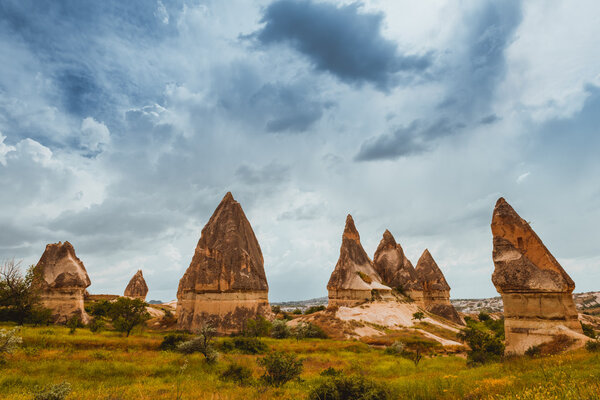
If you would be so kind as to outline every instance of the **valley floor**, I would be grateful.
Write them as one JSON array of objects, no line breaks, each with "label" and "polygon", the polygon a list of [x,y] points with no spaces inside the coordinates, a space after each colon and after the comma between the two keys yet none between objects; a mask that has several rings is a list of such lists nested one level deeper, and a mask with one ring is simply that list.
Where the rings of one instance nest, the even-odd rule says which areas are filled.
[{"label": "valley floor", "polygon": [[220,374],[233,361],[251,367],[255,378],[259,378],[262,372],[256,361],[261,355],[221,354],[216,364],[208,365],[200,354],[186,355],[158,350],[164,334],[159,332],[142,332],[125,339],[115,332],[92,333],[83,328],[70,335],[65,327],[23,327],[20,334],[23,338],[22,347],[0,364],[0,399],[32,399],[32,392],[38,387],[64,382],[70,383],[73,391],[68,399],[86,400],[91,399],[117,400],[146,399],[244,399],[304,399],[311,388],[321,379],[319,373],[329,367],[343,369],[345,375],[361,374],[387,385],[396,399],[600,399],[600,359],[598,353],[589,353],[584,350],[563,355],[533,359],[525,357],[473,368],[467,367],[465,359],[458,356],[441,356],[423,359],[417,367],[409,360],[385,353],[383,349],[371,347],[361,342],[312,339],[297,341],[293,339],[263,339],[271,349],[295,353],[304,360],[304,369],[300,380],[291,382],[278,389],[256,384],[244,386],[220,380]]}]

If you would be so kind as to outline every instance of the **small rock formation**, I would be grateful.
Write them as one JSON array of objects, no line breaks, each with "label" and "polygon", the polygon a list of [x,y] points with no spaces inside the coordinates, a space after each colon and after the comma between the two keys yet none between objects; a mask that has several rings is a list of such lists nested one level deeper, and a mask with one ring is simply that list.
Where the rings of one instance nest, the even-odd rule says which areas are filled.
[{"label": "small rock formation", "polygon": [[401,246],[395,240],[392,234],[387,230],[383,233],[383,237],[379,244],[374,256],[373,263],[374,268],[381,278],[383,283],[391,288],[395,288],[414,300],[421,299],[423,290],[415,270],[412,264],[405,255]]},{"label": "small rock formation", "polygon": [[67,241],[63,243],[48,244],[43,254],[34,269],[34,286],[39,289],[42,306],[52,310],[55,322],[64,323],[74,316],[79,316],[83,323],[87,323],[89,318],[84,309],[84,294],[91,283],[84,265],[76,255],[72,245]]},{"label": "small rock formation", "polygon": [[428,311],[463,326],[464,322],[450,301],[450,288],[442,272],[428,250],[426,249],[421,256],[417,263],[415,270],[423,289],[423,299],[415,298],[416,302]]},{"label": "small rock formation", "polygon": [[348,214],[342,238],[342,244],[340,250],[340,255],[338,261],[327,285],[329,302],[329,306],[347,306],[351,307],[373,298],[381,298],[391,297],[391,288],[382,284],[379,274],[374,270],[372,262],[363,248],[360,242],[360,237],[353,220],[352,216]]},{"label": "small rock formation", "polygon": [[145,301],[146,296],[148,292],[148,287],[142,274],[142,270],[138,270],[134,275],[130,281],[125,289],[124,294],[125,297],[129,297],[135,299],[139,299]]},{"label": "small rock formation", "polygon": [[203,229],[190,265],[180,281],[177,296],[178,329],[189,330],[196,330],[204,323],[210,323],[221,335],[240,331],[248,319],[261,315],[266,317],[271,315],[268,299],[268,286],[263,264],[263,257],[259,244],[239,202],[235,201],[231,193],[227,193]]},{"label": "small rock formation", "polygon": [[576,334],[581,334],[582,330],[572,294],[575,284],[532,229],[502,197],[495,204],[491,226],[493,237],[493,259],[495,267],[492,280],[503,301],[505,321],[506,353],[523,354],[529,347],[553,340],[558,335],[570,330]]}]

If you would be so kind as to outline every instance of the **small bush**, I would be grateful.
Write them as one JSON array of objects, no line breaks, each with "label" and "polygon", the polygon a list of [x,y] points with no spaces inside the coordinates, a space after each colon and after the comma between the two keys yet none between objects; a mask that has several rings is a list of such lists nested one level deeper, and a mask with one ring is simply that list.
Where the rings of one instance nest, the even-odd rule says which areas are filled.
[{"label": "small bush", "polygon": [[0,360],[2,360],[5,354],[12,354],[19,346],[22,342],[22,337],[18,336],[19,328],[15,328],[10,330],[4,329],[0,329]]},{"label": "small bush", "polygon": [[59,384],[53,385],[39,390],[34,393],[34,400],[61,400],[65,399],[69,395],[71,391],[71,387],[69,383],[64,382]]},{"label": "small bush", "polygon": [[88,327],[91,332],[95,333],[99,332],[104,329],[105,325],[105,323],[102,319],[98,317],[93,317],[88,324]]},{"label": "small bush", "polygon": [[293,333],[297,340],[309,338],[326,338],[328,337],[321,327],[318,326],[309,322],[299,322],[294,328]]},{"label": "small bush", "polygon": [[271,322],[262,316],[258,315],[255,319],[248,319],[242,332],[243,336],[250,337],[268,337],[270,333],[271,327]]},{"label": "small bush", "polygon": [[328,376],[309,392],[308,400],[388,400],[392,399],[390,391],[385,385],[366,378],[359,375],[351,376],[347,376],[340,374],[332,376]]},{"label": "small bush", "polygon": [[159,347],[160,350],[167,351],[175,351],[178,345],[184,342],[189,340],[189,335],[180,333],[168,333],[163,339]]},{"label": "small bush", "polygon": [[303,361],[298,359],[294,354],[289,354],[281,352],[273,352],[258,360],[259,366],[263,367],[265,371],[261,379],[265,383],[269,385],[279,387],[291,380],[299,377],[303,368]]},{"label": "small bush", "polygon": [[212,363],[216,361],[218,354],[214,345],[214,338],[217,332],[210,325],[204,324],[201,327],[196,338],[180,343],[177,347],[177,351],[186,354],[190,354],[198,352],[204,355],[207,362]]},{"label": "small bush", "polygon": [[532,346],[527,349],[524,354],[529,357],[536,357],[541,355],[541,349],[539,345],[537,346]]},{"label": "small bush", "polygon": [[287,338],[291,336],[291,331],[284,320],[275,320],[272,324],[271,333],[271,337],[278,339],[282,339]]},{"label": "small bush", "polygon": [[480,322],[484,322],[489,320],[491,319],[490,315],[482,311],[481,311],[478,316],[478,318]]},{"label": "small bush", "polygon": [[86,307],[86,311],[90,314],[97,317],[101,317],[108,316],[109,313],[111,308],[111,302],[110,302],[106,300],[103,300],[95,302]]},{"label": "small bush", "polygon": [[53,321],[53,316],[52,310],[46,308],[40,307],[33,307],[25,319],[25,323],[31,324],[35,326],[44,325],[50,325]]},{"label": "small bush", "polygon": [[84,327],[84,326],[79,315],[74,315],[68,320],[66,325],[69,329],[69,334],[73,334],[75,333],[77,328],[80,328]]},{"label": "small bush", "polygon": [[391,346],[386,347],[385,352],[386,354],[393,355],[402,355],[404,354],[406,350],[405,348],[405,344],[399,341],[395,341]]},{"label": "small bush", "polygon": [[586,342],[585,347],[587,351],[592,352],[600,352],[600,340],[592,340],[594,341],[590,341]]},{"label": "small bush", "polygon": [[594,339],[596,338],[596,334],[594,329],[592,325],[581,323],[582,329],[584,334],[589,337]]},{"label": "small bush", "polygon": [[469,365],[484,364],[490,362],[500,361],[504,352],[504,344],[500,338],[486,330],[480,329],[476,324],[471,324],[458,333],[458,338],[468,344],[471,349],[468,353],[467,362]]},{"label": "small bush", "polygon": [[365,283],[370,284],[372,283],[372,278],[368,275],[361,271],[357,271],[356,273]]},{"label": "small bush", "polygon": [[252,373],[251,369],[245,366],[235,363],[231,363],[227,368],[220,376],[221,380],[234,382],[240,385],[246,385],[250,383],[252,379]]},{"label": "small bush", "polygon": [[327,308],[323,305],[319,305],[317,306],[311,306],[305,310],[304,314],[307,315],[317,312],[325,310]]},{"label": "small bush", "polygon": [[329,376],[338,376],[343,373],[342,372],[341,370],[336,370],[336,369],[332,367],[328,367],[328,368],[322,371],[321,371],[319,375],[322,376],[326,377]]},{"label": "small bush", "polygon": [[419,321],[425,318],[425,314],[424,313],[419,311],[420,312],[415,312],[412,317],[413,320],[417,320]]},{"label": "small bush", "polygon": [[297,315],[301,315],[302,313],[302,311],[298,308],[294,309],[292,312],[292,314]]},{"label": "small bush", "polygon": [[276,315],[280,313],[281,311],[281,307],[276,305],[272,305],[274,306],[271,306],[271,311]]},{"label": "small bush", "polygon": [[268,346],[258,338],[238,337],[233,339],[234,348],[244,354],[263,354],[267,352]]}]

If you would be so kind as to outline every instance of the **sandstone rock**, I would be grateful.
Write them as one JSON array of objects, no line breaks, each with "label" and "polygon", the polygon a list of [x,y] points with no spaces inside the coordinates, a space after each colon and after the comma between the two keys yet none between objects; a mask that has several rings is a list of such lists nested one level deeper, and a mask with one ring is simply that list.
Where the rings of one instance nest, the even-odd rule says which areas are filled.
[{"label": "sandstone rock", "polygon": [[374,270],[372,262],[363,248],[360,242],[360,237],[351,215],[348,214],[342,240],[342,244],[340,250],[340,255],[338,261],[327,285],[329,301],[329,306],[353,306],[376,297],[391,297],[391,288],[382,284],[379,274]]},{"label": "sandstone rock", "polygon": [[148,287],[142,274],[142,270],[138,270],[134,275],[128,284],[124,292],[124,296],[145,301],[146,296],[148,292]]},{"label": "sandstone rock", "polygon": [[428,250],[426,249],[421,256],[417,263],[415,270],[423,289],[423,299],[415,298],[416,302],[430,312],[440,316],[458,324],[465,324],[450,301],[450,288],[442,272]]},{"label": "sandstone rock", "polygon": [[387,230],[383,233],[383,237],[379,244],[374,256],[373,263],[374,268],[381,278],[383,283],[392,288],[399,288],[408,296],[413,290],[418,292],[424,290],[420,284],[416,272],[412,264],[405,255],[401,246],[395,240],[392,234]]},{"label": "sandstone rock", "polygon": [[493,237],[493,259],[495,267],[492,280],[504,303],[506,349],[506,353],[523,354],[529,347],[550,341],[565,327],[581,335],[582,331],[572,294],[575,284],[531,228],[504,199],[500,198],[497,202],[493,214],[491,226]]},{"label": "sandstone rock", "polygon": [[219,333],[226,334],[241,331],[247,319],[256,317],[257,315],[270,316],[270,309],[268,301],[268,286],[264,269],[262,252],[251,226],[238,202],[233,199],[232,193],[227,193],[203,229],[192,260],[189,267],[180,281],[177,296],[178,300],[177,307],[178,329],[195,330],[203,323],[210,323]]},{"label": "sandstone rock", "polygon": [[34,284],[40,291],[41,302],[44,307],[52,310],[55,322],[64,323],[74,316],[79,316],[83,323],[87,323],[89,318],[84,309],[84,294],[91,283],[84,265],[76,255],[73,247],[68,241],[63,243],[48,244],[43,254],[34,269],[35,278]]}]

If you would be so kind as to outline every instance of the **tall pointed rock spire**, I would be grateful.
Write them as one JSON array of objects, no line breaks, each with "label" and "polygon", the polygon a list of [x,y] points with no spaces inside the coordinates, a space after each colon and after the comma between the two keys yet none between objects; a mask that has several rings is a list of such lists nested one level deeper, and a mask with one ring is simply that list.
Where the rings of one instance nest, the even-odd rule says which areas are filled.
[{"label": "tall pointed rock spire", "polygon": [[408,292],[414,290],[423,290],[419,283],[417,275],[412,264],[405,255],[403,250],[389,230],[386,229],[374,255],[373,262],[374,268],[381,278],[384,284],[393,288],[396,288],[408,295]]},{"label": "tall pointed rock spire", "polygon": [[128,284],[124,292],[124,296],[127,297],[138,299],[145,301],[148,291],[148,287],[145,280],[143,276],[142,270],[138,270],[134,275]]}]

